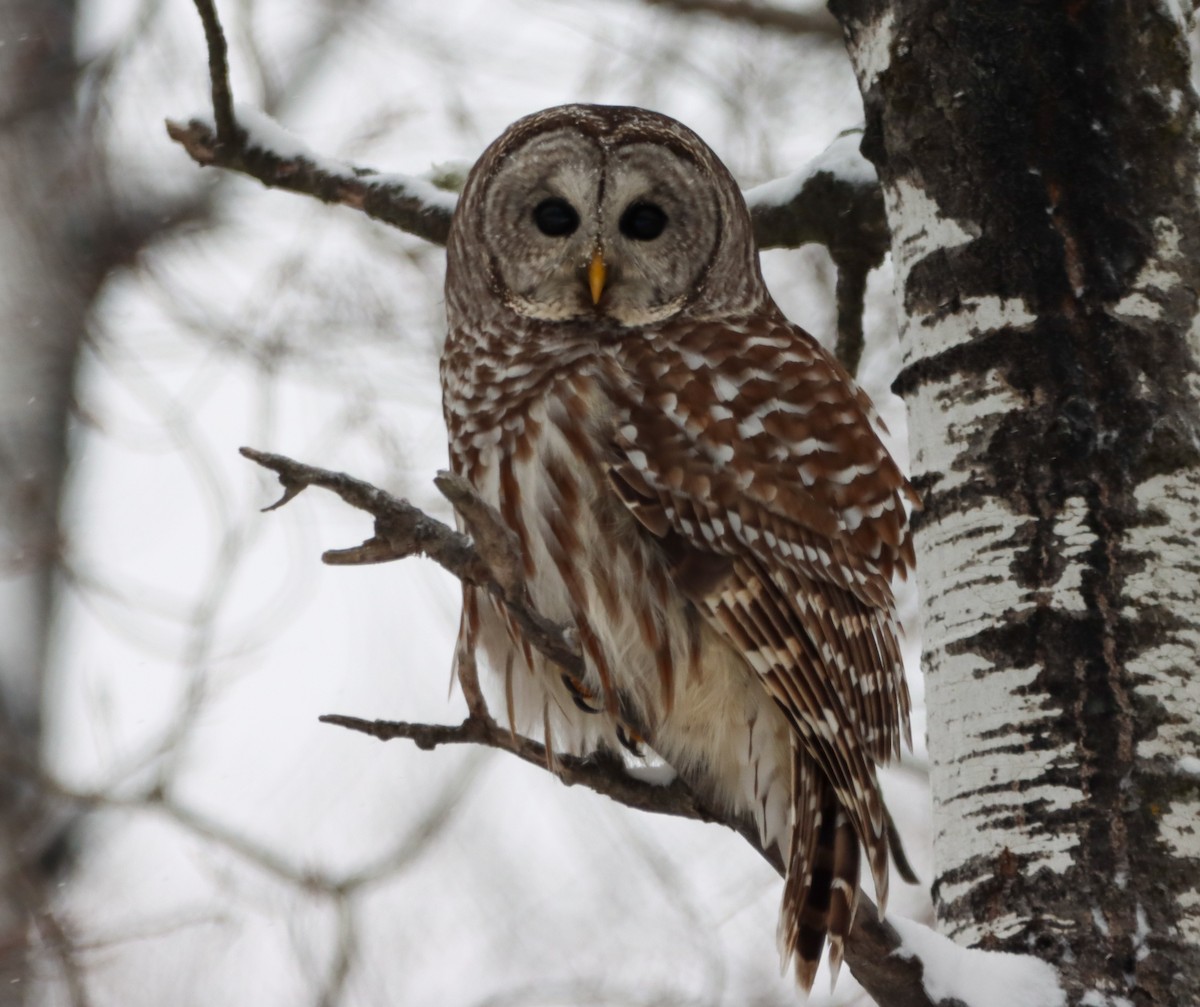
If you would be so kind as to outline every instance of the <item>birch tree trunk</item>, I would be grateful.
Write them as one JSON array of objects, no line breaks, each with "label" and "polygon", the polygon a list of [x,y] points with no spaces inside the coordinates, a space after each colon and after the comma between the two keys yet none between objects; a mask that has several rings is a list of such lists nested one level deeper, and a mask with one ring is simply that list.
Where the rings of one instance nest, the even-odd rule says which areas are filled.
[{"label": "birch tree trunk", "polygon": [[1186,17],[1176,4],[1019,4],[877,0],[832,0],[847,37],[867,112],[863,151],[879,168],[891,229],[905,363],[896,386],[908,403],[914,478],[926,501],[917,521],[935,830],[935,901],[941,930],[962,944],[1037,954],[1059,967],[1071,1004],[1200,1004],[1200,759],[1200,227],[1197,98],[1190,84]]}]

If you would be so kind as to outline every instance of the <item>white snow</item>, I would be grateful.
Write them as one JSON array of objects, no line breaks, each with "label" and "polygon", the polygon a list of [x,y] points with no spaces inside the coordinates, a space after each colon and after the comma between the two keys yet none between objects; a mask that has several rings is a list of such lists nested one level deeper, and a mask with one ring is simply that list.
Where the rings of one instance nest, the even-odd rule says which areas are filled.
[{"label": "white snow", "polygon": [[628,775],[642,782],[659,786],[669,786],[678,776],[677,772],[667,763],[649,764],[635,763],[627,765],[625,770]]},{"label": "white snow", "polygon": [[[234,103],[234,114],[237,124],[246,131],[248,147],[270,152],[285,160],[305,160],[329,175],[352,178],[365,184],[399,190],[426,205],[453,212],[458,200],[458,194],[435,185],[432,180],[464,178],[469,167],[460,162],[445,162],[433,165],[429,171],[420,176],[396,173],[380,173],[360,174],[348,163],[319,154],[298,137],[264,112],[250,105]],[[189,117],[215,128],[211,111]]]},{"label": "white snow", "polygon": [[1178,768],[1185,773],[1196,776],[1200,776],[1200,758],[1193,756],[1182,756],[1178,761]]},{"label": "white snow", "polygon": [[[234,116],[237,123],[247,134],[247,142],[250,147],[269,151],[284,159],[304,159],[322,171],[334,175],[354,175],[352,167],[347,163],[318,154],[302,140],[263,111],[244,103],[234,103]],[[204,119],[211,122],[211,114]]]},{"label": "white snow", "polygon": [[1015,1003],[1027,1007],[1065,1007],[1066,997],[1059,983],[1056,971],[1047,963],[1031,956],[964,948],[919,923],[894,916],[890,921],[902,937],[902,947],[893,953],[905,958],[918,958],[923,965],[925,990],[933,1001],[956,998],[969,1007],[1012,1007]]},{"label": "white snow", "polygon": [[474,163],[471,159],[457,158],[455,159],[441,160],[431,165],[429,170],[420,174],[419,178],[434,183],[439,189],[460,192]]},{"label": "white snow", "polygon": [[783,206],[792,202],[812,178],[819,174],[828,174],[857,186],[875,185],[879,179],[874,167],[860,152],[862,133],[858,130],[849,130],[841,134],[819,155],[798,171],[747,190],[744,195],[747,203],[751,208],[758,206]]},{"label": "white snow", "polygon": [[[235,119],[240,127],[246,131],[249,146],[273,152],[286,159],[302,158],[314,162],[322,159],[306,143],[262,110],[243,103],[235,103],[233,110]],[[340,162],[335,162],[341,171],[347,170],[347,166]]]},{"label": "white snow", "polygon": [[458,201],[458,194],[438,187],[421,177],[396,173],[380,173],[363,177],[362,180],[370,185],[401,190],[417,199],[424,204],[432,206],[439,206],[452,212]]}]

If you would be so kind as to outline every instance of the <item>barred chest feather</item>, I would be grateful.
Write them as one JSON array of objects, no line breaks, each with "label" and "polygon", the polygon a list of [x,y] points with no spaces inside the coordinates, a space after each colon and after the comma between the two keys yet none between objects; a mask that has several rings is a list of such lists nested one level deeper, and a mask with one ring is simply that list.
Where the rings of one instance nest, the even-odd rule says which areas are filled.
[{"label": "barred chest feather", "polygon": [[635,728],[673,768],[723,807],[754,814],[764,841],[788,848],[792,745],[785,715],[747,669],[745,658],[714,630],[672,580],[670,560],[616,494],[609,473],[610,446],[619,426],[619,400],[635,393],[610,344],[505,339],[489,332],[450,332],[441,372],[452,463],[500,513],[521,543],[527,582],[536,608],[549,618],[576,625],[587,669],[584,682],[565,681],[561,670],[532,650],[486,593],[464,589],[463,643],[481,653],[502,682],[508,714],[518,729],[542,726],[549,747],[582,754],[603,745],[613,749]]}]

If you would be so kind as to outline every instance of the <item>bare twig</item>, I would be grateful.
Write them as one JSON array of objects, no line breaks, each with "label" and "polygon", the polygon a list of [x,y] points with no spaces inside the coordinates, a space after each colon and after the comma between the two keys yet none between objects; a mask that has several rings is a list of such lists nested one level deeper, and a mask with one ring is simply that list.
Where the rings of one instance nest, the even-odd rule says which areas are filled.
[{"label": "bare twig", "polygon": [[194,0],[205,30],[212,97],[213,123],[195,119],[185,123],[167,120],[167,132],[198,164],[217,166],[250,175],[267,186],[307,194],[326,202],[349,206],[390,225],[437,244],[445,244],[454,201],[441,196],[434,185],[406,176],[382,176],[370,169],[353,167],[299,152],[285,155],[267,148],[237,122],[228,75],[226,39],[212,0]]},{"label": "bare twig", "polygon": [[212,0],[193,0],[204,27],[209,60],[209,72],[217,142],[219,146],[230,147],[238,144],[238,128],[234,117],[232,94],[229,82],[226,39]]},{"label": "bare twig", "polygon": [[[585,670],[571,629],[555,624],[537,612],[529,602],[523,583],[508,573],[518,562],[502,550],[512,541],[488,535],[474,545],[469,538],[409,504],[349,475],[304,465],[282,456],[242,447],[242,455],[277,473],[285,489],[283,497],[269,510],[283,505],[309,485],[331,490],[352,506],[375,515],[375,535],[357,548],[326,551],[322,560],[335,566],[392,561],[418,554],[426,555],[463,582],[486,589],[502,601],[530,643],[546,657],[579,678]],[[474,492],[448,474],[441,475],[437,484],[457,493],[459,504]],[[484,505],[479,500],[474,511],[477,521]],[[477,548],[480,543],[490,551],[486,558]]]},{"label": "bare twig", "polygon": [[[548,752],[543,744],[499,725],[486,710],[471,655],[459,654],[459,675],[470,713],[459,725],[439,725],[366,719],[330,714],[320,720],[383,740],[408,739],[424,750],[459,744],[479,745],[503,751],[542,769],[550,768],[566,785],[581,785],[636,810],[721,824],[737,832],[782,876],[785,867],[777,847],[764,848],[753,820],[708,806],[681,776],[661,785],[633,777],[620,757],[601,752],[584,758]],[[464,582],[487,588],[505,602],[536,649],[565,667],[582,670],[582,660],[572,634],[534,611],[523,584],[513,574],[503,574],[508,586],[503,587],[485,557],[467,537],[378,488],[347,475],[299,463],[283,456],[243,448],[240,453],[277,473],[285,489],[283,497],[267,511],[283,505],[311,485],[331,490],[353,506],[375,516],[376,536],[367,542],[370,563],[424,553]],[[864,896],[846,945],[846,961],[859,982],[885,1007],[955,1007],[951,1002],[934,1002],[924,991],[921,960],[897,956],[903,944],[897,931],[879,917],[874,904]],[[471,514],[470,526],[484,529],[502,522],[466,483],[442,473],[437,484],[454,504]],[[507,536],[490,529],[482,534],[497,563],[512,563]],[[325,553],[325,560],[357,554],[360,548]]]}]

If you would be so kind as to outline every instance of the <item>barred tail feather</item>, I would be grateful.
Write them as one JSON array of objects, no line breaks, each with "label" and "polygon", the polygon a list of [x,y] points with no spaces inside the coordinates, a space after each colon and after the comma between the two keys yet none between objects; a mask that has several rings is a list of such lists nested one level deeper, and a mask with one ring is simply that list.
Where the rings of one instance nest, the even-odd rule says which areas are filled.
[{"label": "barred tail feather", "polygon": [[860,842],[847,811],[839,804],[835,791],[808,755],[798,747],[793,754],[793,807],[794,821],[778,933],[783,970],[792,962],[798,984],[807,992],[811,990],[827,940],[833,980],[842,962],[846,940],[853,925],[859,897]]},{"label": "barred tail feather", "polygon": [[805,991],[811,990],[825,942],[831,876],[827,851],[832,834],[832,793],[823,775],[806,752],[797,747],[793,749],[792,813],[793,822],[787,859],[787,871],[777,933],[783,971],[793,964],[797,981]]},{"label": "barred tail feather", "polygon": [[860,845],[849,818],[843,809],[838,807],[836,811],[832,849],[832,876],[828,922],[829,933],[831,984],[835,983],[843,958],[845,941],[852,927],[858,903],[859,882]]}]

